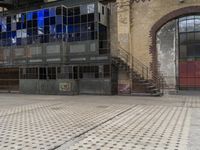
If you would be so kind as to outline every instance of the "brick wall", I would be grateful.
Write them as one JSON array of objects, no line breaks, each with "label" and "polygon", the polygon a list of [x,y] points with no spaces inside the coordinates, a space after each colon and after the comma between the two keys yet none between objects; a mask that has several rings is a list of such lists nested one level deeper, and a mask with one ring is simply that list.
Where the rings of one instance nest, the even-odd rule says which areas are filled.
[{"label": "brick wall", "polygon": [[[156,75],[156,71],[157,65],[156,67],[157,56],[155,38],[156,32],[168,21],[181,15],[187,14],[195,12],[200,12],[199,5],[200,7],[200,0],[185,0],[185,2],[181,3],[177,0],[135,0],[131,2],[128,0],[118,0],[117,2],[118,10],[117,8],[118,34],[118,44],[127,50],[131,52],[134,56],[138,58],[144,63],[151,68]],[[195,10],[192,6],[196,6]]]}]

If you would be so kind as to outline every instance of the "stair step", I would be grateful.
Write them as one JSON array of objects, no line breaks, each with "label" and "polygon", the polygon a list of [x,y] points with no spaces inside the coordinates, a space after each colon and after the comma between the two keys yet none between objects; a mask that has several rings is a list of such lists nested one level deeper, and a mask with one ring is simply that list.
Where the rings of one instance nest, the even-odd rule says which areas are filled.
[{"label": "stair step", "polygon": [[150,95],[154,96],[162,96],[163,94],[159,92],[155,93]]},{"label": "stair step", "polygon": [[149,89],[157,88],[155,86],[151,85],[152,86],[147,86],[148,90]]}]

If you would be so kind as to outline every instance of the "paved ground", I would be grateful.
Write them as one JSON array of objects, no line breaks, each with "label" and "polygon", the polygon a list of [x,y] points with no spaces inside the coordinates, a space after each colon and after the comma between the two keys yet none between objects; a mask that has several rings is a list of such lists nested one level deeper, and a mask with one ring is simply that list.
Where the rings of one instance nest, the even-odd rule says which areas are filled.
[{"label": "paved ground", "polygon": [[54,96],[24,95],[0,94],[0,150],[47,150],[135,150],[200,150],[200,96],[197,95],[183,96],[174,95],[155,98],[151,97],[146,97],[94,96]]}]

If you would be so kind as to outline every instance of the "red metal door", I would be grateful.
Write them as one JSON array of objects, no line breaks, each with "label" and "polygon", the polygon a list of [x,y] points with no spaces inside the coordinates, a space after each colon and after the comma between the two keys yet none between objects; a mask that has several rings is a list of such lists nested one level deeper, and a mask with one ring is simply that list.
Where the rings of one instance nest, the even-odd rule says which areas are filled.
[{"label": "red metal door", "polygon": [[180,61],[179,64],[179,83],[180,89],[193,89],[200,88],[200,61],[198,60],[192,60],[190,61]]}]

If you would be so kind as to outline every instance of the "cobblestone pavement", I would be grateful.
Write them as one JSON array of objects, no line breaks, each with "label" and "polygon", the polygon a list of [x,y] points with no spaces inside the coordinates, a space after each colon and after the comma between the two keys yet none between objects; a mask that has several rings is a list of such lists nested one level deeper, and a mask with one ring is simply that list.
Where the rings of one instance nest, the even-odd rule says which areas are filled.
[{"label": "cobblestone pavement", "polygon": [[200,96],[196,95],[185,96],[177,95],[167,95],[163,97],[142,97],[98,96],[53,96],[31,95],[19,95],[0,94],[0,150],[87,150],[172,150],[200,150]]}]

